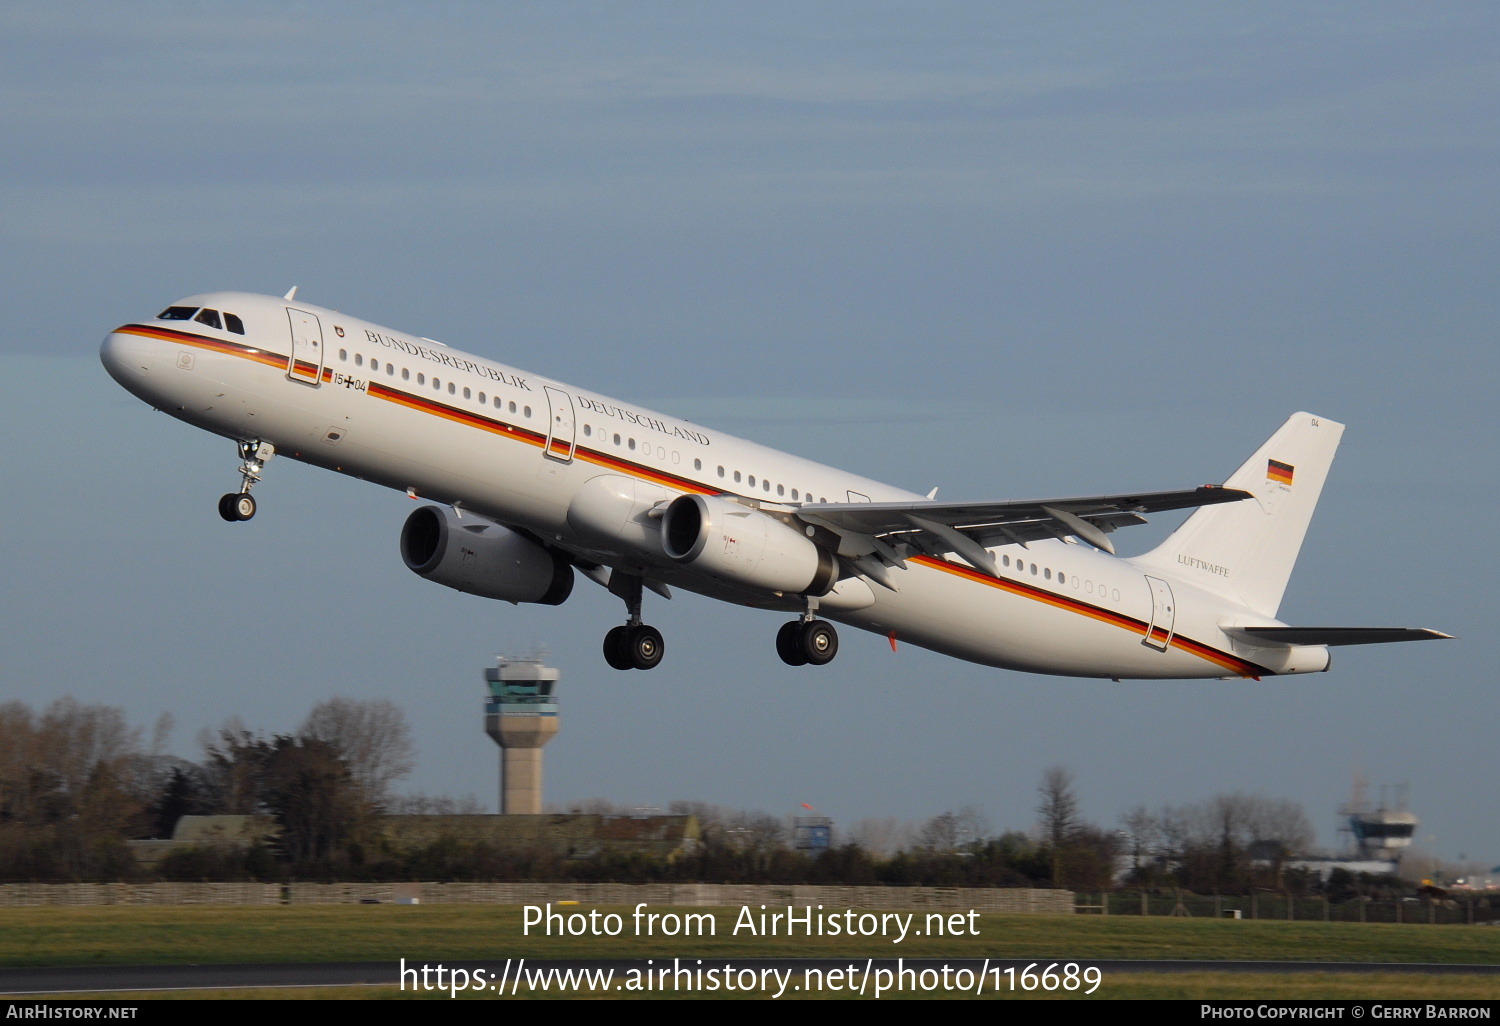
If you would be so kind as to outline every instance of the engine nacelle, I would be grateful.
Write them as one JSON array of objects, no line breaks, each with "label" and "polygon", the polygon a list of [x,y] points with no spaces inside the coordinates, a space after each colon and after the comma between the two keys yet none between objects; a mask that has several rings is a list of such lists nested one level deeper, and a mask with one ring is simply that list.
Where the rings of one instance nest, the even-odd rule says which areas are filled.
[{"label": "engine nacelle", "polygon": [[556,605],[568,598],[574,583],[573,567],[565,558],[516,531],[468,513],[459,517],[453,510],[431,505],[418,508],[408,517],[401,531],[400,550],[406,566],[424,578],[460,591],[498,600]]},{"label": "engine nacelle", "polygon": [[662,515],[662,547],[669,559],[733,583],[788,594],[825,595],[839,579],[836,557],[789,524],[753,508],[713,496],[686,493],[673,500]]}]

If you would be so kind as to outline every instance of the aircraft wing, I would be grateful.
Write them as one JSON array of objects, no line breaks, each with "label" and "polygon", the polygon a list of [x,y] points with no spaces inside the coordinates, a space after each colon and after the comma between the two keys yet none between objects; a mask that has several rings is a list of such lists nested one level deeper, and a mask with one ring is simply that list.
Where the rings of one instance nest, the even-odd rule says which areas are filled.
[{"label": "aircraft wing", "polygon": [[1374,644],[1436,639],[1450,639],[1454,636],[1430,629],[1414,628],[1341,627],[1239,627],[1225,628],[1226,632],[1257,644],[1338,646],[1345,645]]},{"label": "aircraft wing", "polygon": [[844,539],[839,555],[855,558],[875,554],[887,565],[898,565],[903,557],[897,545],[932,554],[955,552],[976,568],[996,576],[993,559],[985,547],[1073,536],[1106,551],[1115,551],[1105,535],[1121,527],[1145,522],[1142,514],[1197,507],[1252,498],[1251,492],[1205,485],[1197,489],[1037,500],[949,503],[933,501],[825,503],[801,505],[794,513],[802,521],[834,531]]}]

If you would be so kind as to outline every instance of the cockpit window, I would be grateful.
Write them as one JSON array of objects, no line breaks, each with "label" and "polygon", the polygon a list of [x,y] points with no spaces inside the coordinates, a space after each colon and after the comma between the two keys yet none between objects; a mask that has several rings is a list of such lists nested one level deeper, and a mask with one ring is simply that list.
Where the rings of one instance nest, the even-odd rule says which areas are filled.
[{"label": "cockpit window", "polygon": [[219,312],[209,308],[203,308],[193,320],[218,329],[222,327]]},{"label": "cockpit window", "polygon": [[170,306],[159,314],[157,319],[164,320],[188,320],[192,319],[198,308],[178,306]]},{"label": "cockpit window", "polygon": [[237,316],[231,313],[224,313],[225,326],[229,332],[244,335],[245,331],[242,320]]}]

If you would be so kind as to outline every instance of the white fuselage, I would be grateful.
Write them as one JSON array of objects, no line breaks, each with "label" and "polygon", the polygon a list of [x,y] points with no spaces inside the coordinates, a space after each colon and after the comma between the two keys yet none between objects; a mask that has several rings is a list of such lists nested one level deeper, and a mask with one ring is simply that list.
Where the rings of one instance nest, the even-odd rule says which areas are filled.
[{"label": "white fuselage", "polygon": [[[216,293],[183,299],[180,304],[234,314],[243,332],[190,320],[148,320],[119,327],[103,343],[102,359],[115,379],[146,402],[197,427],[238,440],[269,440],[282,455],[445,503],[525,531],[577,559],[746,605],[798,611],[802,598],[735,586],[688,570],[661,553],[659,523],[647,511],[684,492],[722,495],[778,512],[806,503],[916,500],[918,495],[326,309],[291,300],[241,293]],[[1025,671],[1111,678],[1249,677],[1326,669],[1326,648],[1248,646],[1221,628],[1279,623],[1177,577],[1062,539],[993,548],[999,574],[993,577],[956,560],[920,555],[889,571],[896,591],[847,576],[817,606],[828,618],[974,662]],[[613,534],[588,513],[600,496],[633,509]]]}]

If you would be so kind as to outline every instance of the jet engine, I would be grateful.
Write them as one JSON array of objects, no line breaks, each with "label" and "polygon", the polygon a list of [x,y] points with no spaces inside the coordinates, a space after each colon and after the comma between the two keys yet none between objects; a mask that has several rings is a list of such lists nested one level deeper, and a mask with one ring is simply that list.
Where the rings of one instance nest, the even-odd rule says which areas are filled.
[{"label": "jet engine", "polygon": [[680,564],[733,583],[781,593],[821,596],[828,593],[838,580],[838,564],[834,555],[785,522],[756,509],[713,496],[684,493],[671,502],[662,515],[662,547],[667,556]]},{"label": "jet engine", "polygon": [[431,505],[418,508],[408,517],[401,531],[400,548],[404,562],[411,570],[429,580],[466,593],[516,603],[561,604],[570,594],[574,581],[573,567],[565,558],[519,532],[471,514],[460,516],[451,509]]}]

